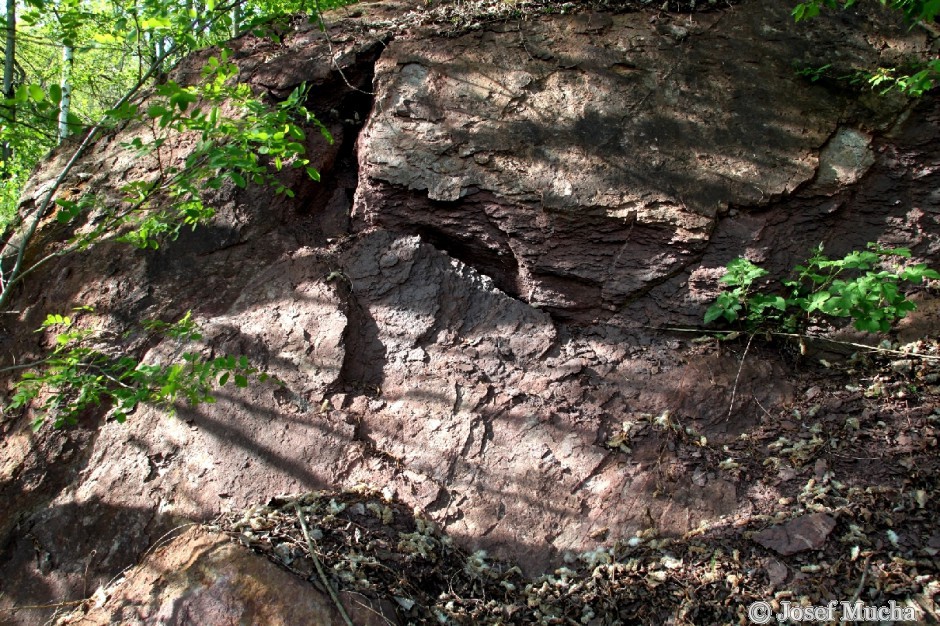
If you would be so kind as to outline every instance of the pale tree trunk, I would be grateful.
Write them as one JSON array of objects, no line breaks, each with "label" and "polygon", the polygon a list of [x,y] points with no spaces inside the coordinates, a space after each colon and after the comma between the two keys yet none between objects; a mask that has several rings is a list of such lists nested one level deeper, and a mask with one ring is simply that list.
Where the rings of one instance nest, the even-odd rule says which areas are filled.
[{"label": "pale tree trunk", "polygon": [[63,44],[63,63],[61,77],[61,97],[59,109],[58,132],[58,142],[61,143],[70,134],[69,131],[68,119],[70,110],[71,94],[71,75],[73,63],[74,49],[69,43]]},{"label": "pale tree trunk", "polygon": [[240,1],[236,0],[233,5],[231,12],[232,25],[231,28],[231,34],[232,38],[237,37],[240,33],[241,11]]},{"label": "pale tree trunk", "polygon": [[[3,80],[3,97],[11,101],[15,95],[13,80],[15,61],[16,27],[16,0],[6,0],[5,14],[6,24],[5,57]],[[13,155],[10,143],[5,141],[0,148],[0,157],[4,163],[3,170],[4,178],[10,175],[8,164]],[[12,126],[15,121],[15,109],[14,105],[7,105],[4,112],[6,126]]]}]

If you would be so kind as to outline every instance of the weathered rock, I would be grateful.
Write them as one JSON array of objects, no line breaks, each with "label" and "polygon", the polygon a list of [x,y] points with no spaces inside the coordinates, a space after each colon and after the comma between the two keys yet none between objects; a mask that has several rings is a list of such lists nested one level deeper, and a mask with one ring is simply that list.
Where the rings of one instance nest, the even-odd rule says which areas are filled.
[{"label": "weathered rock", "polygon": [[753,537],[754,541],[765,547],[774,551],[783,556],[787,556],[809,550],[818,550],[823,546],[828,536],[836,525],[836,519],[824,513],[814,513],[801,516],[780,525],[773,526],[756,533]]},{"label": "weathered rock", "polygon": [[[933,238],[937,228],[936,207],[940,205],[940,198],[935,191],[921,186],[923,180],[934,186],[940,179],[940,151],[927,142],[940,118],[936,100],[918,103],[916,115],[899,124],[888,135],[880,134],[872,143],[876,162],[857,183],[834,194],[818,195],[810,185],[788,198],[782,198],[763,211],[747,212],[742,208],[731,218],[720,221],[701,260],[627,305],[615,318],[621,325],[700,324],[705,306],[718,294],[717,274],[732,259],[743,255],[781,277],[811,256],[813,248],[824,242],[826,254],[836,258],[853,250],[865,249],[866,243],[876,241],[884,245],[911,248],[916,256],[935,266],[940,255],[940,246]],[[930,299],[926,299],[923,313],[916,312],[910,320],[902,321],[900,328],[911,327],[908,338],[932,324]],[[862,338],[857,334],[844,338],[858,343]],[[908,163],[923,163],[923,167],[909,168]]]},{"label": "weathered rock", "polygon": [[[504,290],[565,317],[589,320],[614,309],[694,262],[706,247],[719,216],[731,206],[763,207],[813,181],[820,194],[856,181],[873,162],[867,134],[840,125],[847,102],[807,86],[792,70],[794,60],[813,56],[815,42],[791,27],[788,7],[764,5],[702,16],[685,25],[662,15],[653,27],[644,13],[558,17],[522,22],[517,27],[471,33],[447,42],[432,37],[394,41],[376,64],[377,101],[359,142],[363,179],[353,211],[360,220],[423,237],[488,274]],[[840,41],[860,59],[874,60],[861,32],[841,34]],[[594,18],[590,30],[578,25]]]},{"label": "weathered rock", "polygon": [[781,562],[775,558],[772,557],[767,559],[764,565],[770,584],[774,587],[780,587],[786,580],[789,574],[788,568]]},{"label": "weathered rock", "polygon": [[[63,626],[67,624],[97,625],[118,624],[125,626],[204,624],[218,626],[230,624],[264,624],[274,626],[292,626],[298,624],[338,625],[345,623],[333,600],[306,582],[224,536],[196,528],[187,531],[131,569],[116,586],[106,591],[102,588],[92,600],[96,603],[86,611],[77,611],[56,622]],[[350,602],[349,607],[357,625],[388,624],[377,611],[354,611],[357,605]]]},{"label": "weathered rock", "polygon": [[810,191],[818,193],[833,193],[846,186],[856,183],[869,169],[874,164],[875,160],[871,144],[872,138],[858,130],[847,128],[840,128],[829,140],[820,152],[818,173]]}]

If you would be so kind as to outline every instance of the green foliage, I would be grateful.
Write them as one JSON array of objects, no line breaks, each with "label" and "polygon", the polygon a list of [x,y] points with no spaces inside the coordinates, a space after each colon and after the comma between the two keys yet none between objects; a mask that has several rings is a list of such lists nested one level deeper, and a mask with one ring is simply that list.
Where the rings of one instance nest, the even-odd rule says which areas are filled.
[{"label": "green foliage", "polygon": [[[347,5],[350,0],[250,0],[169,2],[165,0],[111,0],[105,3],[94,0],[30,0],[21,7],[22,12],[14,27],[16,35],[15,98],[0,101],[0,142],[12,148],[12,157],[0,164],[4,184],[0,190],[0,233],[14,219],[19,193],[36,164],[56,145],[58,110],[63,97],[59,83],[63,73],[62,45],[74,46],[74,60],[69,80],[71,91],[68,125],[73,135],[103,119],[113,103],[121,99],[153,66],[166,72],[187,53],[217,44],[245,31],[272,36],[279,30],[267,24],[286,23],[295,15]],[[125,120],[128,110],[110,111],[113,123]],[[6,29],[6,22],[0,15],[0,28]]]},{"label": "green foliage", "polygon": [[[38,416],[33,423],[34,430],[39,429],[48,418],[56,428],[75,424],[82,413],[92,407],[107,406],[115,421],[122,422],[141,404],[151,404],[171,410],[178,401],[185,401],[192,405],[216,402],[211,389],[231,383],[243,389],[252,377],[262,382],[268,377],[253,368],[246,357],[225,356],[206,358],[193,350],[182,352],[179,361],[166,364],[146,363],[127,355],[115,355],[102,336],[91,329],[77,326],[69,316],[48,315],[38,332],[55,330],[54,346],[48,356],[36,364],[35,370],[24,373],[15,385],[15,392],[7,409],[18,409],[37,403]],[[141,324],[148,333],[175,340],[179,350],[198,341],[203,337],[188,312],[183,318],[176,322],[149,321]]]},{"label": "green foliage", "polygon": [[911,257],[908,249],[887,249],[870,243],[867,250],[851,252],[841,259],[831,259],[825,256],[821,244],[805,263],[795,267],[793,277],[783,281],[783,294],[756,290],[753,283],[767,274],[765,270],[743,258],[731,260],[721,281],[727,288],[706,311],[705,324],[721,319],[742,324],[750,331],[773,331],[802,332],[811,324],[835,318],[851,318],[858,330],[871,332],[888,331],[893,323],[916,307],[901,290],[902,283],[920,284],[925,279],[939,280],[940,274],[923,264],[887,268],[888,262]]},{"label": "green foliage", "polygon": [[825,65],[813,67],[806,67],[797,70],[797,75],[801,76],[807,79],[811,82],[817,82],[831,69],[832,65],[830,64],[825,64]]},{"label": "green foliage", "polygon": [[[932,22],[940,12],[940,0],[877,0],[882,6],[901,12],[909,22]],[[837,9],[848,9],[857,4],[858,0],[807,0],[796,5],[792,12],[793,17],[797,22],[818,16],[822,8]]]},{"label": "green foliage", "polygon": [[[124,145],[139,155],[154,157],[160,170],[157,179],[150,181],[133,181],[124,186],[126,205],[105,210],[108,216],[91,235],[86,234],[82,245],[123,226],[131,226],[119,239],[140,248],[158,248],[161,241],[175,238],[184,225],[193,228],[210,220],[215,211],[201,200],[205,190],[219,189],[228,180],[243,189],[249,183],[269,186],[277,193],[293,196],[293,191],[283,185],[275,173],[286,166],[304,169],[307,175],[318,181],[319,175],[306,156],[306,138],[302,124],[316,126],[328,141],[333,142],[327,130],[305,107],[306,87],[300,86],[283,102],[270,107],[254,95],[248,85],[237,82],[238,67],[229,62],[229,52],[223,49],[219,55],[210,58],[202,72],[203,81],[197,86],[183,87],[171,80],[157,88],[157,97],[142,111],[135,107],[111,113],[116,118],[143,120],[151,129],[152,139],[146,142],[139,137]],[[183,133],[195,133],[200,138],[183,162],[168,164],[168,140]],[[69,217],[82,213],[64,205]],[[223,110],[232,110],[236,114],[224,114]]]},{"label": "green foliage", "polygon": [[[203,81],[195,86],[181,86],[172,80],[160,86],[146,108],[128,103],[108,112],[111,123],[136,122],[149,130],[150,138],[139,136],[121,145],[139,158],[150,157],[158,171],[157,178],[128,181],[122,186],[123,202],[115,206],[107,204],[93,194],[86,193],[76,198],[57,198],[56,219],[61,223],[78,223],[94,212],[94,228],[79,231],[69,246],[58,251],[58,256],[73,250],[87,249],[105,237],[117,235],[119,240],[143,249],[157,249],[162,242],[175,239],[183,227],[194,228],[211,220],[215,210],[202,200],[206,190],[220,189],[227,180],[241,188],[251,184],[269,186],[276,193],[292,196],[294,192],[282,184],[276,173],[285,167],[300,168],[312,179],[319,180],[319,174],[306,156],[305,125],[317,128],[328,142],[332,142],[328,130],[303,106],[308,92],[302,84],[282,102],[270,106],[253,94],[248,85],[237,82],[238,69],[229,59],[229,52],[223,49],[218,56],[210,57],[202,73]],[[197,141],[185,159],[173,161],[170,148],[183,133],[197,136]]]},{"label": "green foliage", "polygon": [[760,295],[751,295],[750,290],[754,281],[766,275],[767,271],[741,257],[732,261],[726,266],[727,272],[720,281],[732,288],[728,291],[722,292],[706,312],[705,319],[706,324],[710,323],[721,317],[730,322],[735,321],[742,317],[750,321],[761,319],[766,315],[766,310],[771,307],[780,309],[785,308],[783,298]]},{"label": "green foliage", "polygon": [[[5,182],[0,193],[0,234],[15,215],[19,192],[37,162],[55,144],[64,107],[68,75],[71,111],[64,123],[74,134],[84,126],[91,128],[27,224],[16,224],[24,240],[0,248],[0,308],[6,305],[17,283],[50,259],[87,248],[112,235],[139,248],[155,248],[187,226],[194,228],[212,218],[215,210],[203,201],[203,194],[229,183],[242,188],[250,184],[271,186],[277,193],[293,195],[276,174],[285,167],[301,168],[314,180],[320,177],[306,156],[305,126],[316,128],[331,142],[325,127],[304,107],[307,91],[302,85],[281,103],[267,103],[238,81],[238,70],[225,49],[209,59],[198,85],[184,87],[170,80],[155,84],[154,78],[188,53],[226,39],[248,28],[261,35],[265,23],[312,10],[304,0],[240,0],[226,5],[216,1],[116,0],[105,4],[92,0],[29,0],[17,24],[0,24],[16,34],[18,73],[13,96],[0,102],[0,142],[9,150],[0,170]],[[144,322],[143,331],[178,343],[180,358],[170,364],[146,363],[123,353],[120,345],[62,315],[51,315],[40,330],[57,332],[51,351],[16,383],[11,409],[37,408],[36,428],[49,418],[56,427],[75,423],[83,412],[103,405],[121,422],[143,402],[170,408],[178,401],[213,402],[212,388],[230,383],[243,388],[252,376],[264,380],[244,357],[204,358],[181,347],[202,338],[189,315],[175,323]],[[98,130],[120,126],[144,132],[123,147],[155,163],[157,177],[126,182],[119,203],[90,193],[49,201],[84,148],[90,145]],[[56,221],[74,226],[72,241],[24,264],[25,253],[41,221],[54,205]],[[176,157],[169,148],[182,136],[196,140],[186,157]],[[68,73],[63,73],[61,50],[67,45],[76,58]],[[317,10],[347,4],[346,0],[314,1]],[[154,87],[145,107],[138,93],[147,85]]]},{"label": "green foliage", "polygon": [[901,72],[896,68],[880,68],[873,72],[866,72],[861,76],[871,87],[880,89],[882,94],[895,90],[916,97],[922,96],[936,86],[940,80],[940,59],[933,59],[912,73]]}]

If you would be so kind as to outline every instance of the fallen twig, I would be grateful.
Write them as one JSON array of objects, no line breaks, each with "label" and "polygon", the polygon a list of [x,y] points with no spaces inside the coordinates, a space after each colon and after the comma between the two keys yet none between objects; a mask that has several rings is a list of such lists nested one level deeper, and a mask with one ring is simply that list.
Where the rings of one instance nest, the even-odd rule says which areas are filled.
[{"label": "fallen twig", "polygon": [[755,335],[751,334],[746,345],[735,379],[728,412],[729,420],[732,414],[736,396],[740,376],[744,366],[748,351]]},{"label": "fallen twig", "polygon": [[[824,337],[794,333],[769,332],[764,334],[772,336],[805,339],[825,342],[837,345],[844,345],[863,349],[874,352],[892,354],[907,357],[915,357],[930,360],[940,361],[940,356],[891,349],[852,342],[836,340]],[[730,330],[720,330],[696,328],[643,326],[643,327],[661,331],[723,335],[740,335],[742,331]]]},{"label": "fallen twig", "polygon": [[335,604],[347,626],[354,626],[337,595],[325,572],[321,563],[316,554],[315,546],[307,528],[303,514],[299,504],[295,501],[294,506],[303,534],[308,546],[309,552],[319,575],[331,598]]}]

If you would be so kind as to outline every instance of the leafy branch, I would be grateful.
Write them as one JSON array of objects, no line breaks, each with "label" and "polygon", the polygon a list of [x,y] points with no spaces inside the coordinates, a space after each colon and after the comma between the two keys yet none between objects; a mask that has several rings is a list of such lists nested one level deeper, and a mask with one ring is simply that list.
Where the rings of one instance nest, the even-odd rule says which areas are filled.
[{"label": "leafy branch", "polygon": [[[175,239],[183,225],[195,228],[214,217],[214,210],[202,202],[202,193],[207,189],[219,189],[228,180],[241,189],[249,184],[268,185],[278,194],[293,196],[293,191],[282,184],[275,174],[286,166],[303,169],[310,178],[319,181],[319,174],[305,155],[305,124],[313,124],[328,141],[333,142],[327,130],[303,105],[308,91],[304,85],[298,87],[283,101],[271,107],[254,95],[248,85],[237,82],[238,67],[228,61],[230,53],[224,48],[218,56],[210,57],[202,72],[203,81],[198,86],[182,87],[172,80],[158,87],[157,98],[141,114],[154,125],[154,139],[146,144],[139,136],[125,146],[142,155],[154,154],[161,169],[157,181],[134,181],[123,188],[126,198],[125,210],[113,213],[99,228],[102,232],[112,232],[129,224],[133,229],[118,238],[139,248],[157,248],[161,240]],[[161,153],[173,133],[198,133],[199,141],[181,164],[164,165]],[[222,108],[235,109],[236,115],[223,115]],[[67,206],[66,220],[73,215],[75,206]]]},{"label": "leafy branch", "polygon": [[[211,390],[232,383],[238,388],[247,387],[252,376],[262,383],[269,377],[251,366],[247,357],[228,355],[206,359],[194,350],[183,352],[180,361],[167,364],[147,363],[127,355],[113,356],[100,335],[86,328],[78,327],[70,317],[51,313],[36,332],[55,330],[54,346],[47,357],[32,364],[33,370],[24,373],[14,386],[15,390],[7,409],[20,409],[36,403],[39,414],[32,423],[35,431],[49,418],[56,428],[77,424],[82,413],[93,407],[106,406],[115,420],[122,423],[143,403],[171,410],[181,400],[193,405],[216,402]],[[189,313],[173,324],[155,320],[142,323],[143,328],[150,333],[176,340],[180,347],[202,340],[202,334]]]},{"label": "leafy branch", "polygon": [[[302,168],[311,179],[319,181],[319,174],[306,156],[304,124],[315,126],[328,141],[333,142],[327,130],[303,104],[308,91],[302,84],[283,101],[271,107],[254,95],[247,84],[237,82],[238,67],[229,61],[229,52],[223,49],[218,56],[210,57],[202,72],[203,81],[197,86],[182,87],[172,80],[156,88],[156,96],[146,108],[123,101],[111,111],[110,123],[121,121],[151,122],[155,130],[153,140],[146,142],[139,137],[123,146],[141,156],[154,155],[160,167],[158,177],[154,181],[140,180],[132,181],[122,187],[123,203],[115,207],[106,207],[94,196],[87,194],[75,199],[56,198],[56,219],[63,224],[76,222],[80,216],[97,211],[92,231],[79,233],[69,243],[23,268],[22,262],[26,247],[48,208],[52,195],[94,134],[90,133],[44,198],[16,247],[16,260],[7,276],[0,260],[0,308],[4,307],[14,285],[53,258],[88,248],[109,235],[121,232],[117,239],[141,248],[158,248],[161,242],[175,239],[184,226],[195,227],[212,219],[215,210],[203,202],[202,196],[207,189],[219,189],[228,180],[243,189],[249,183],[271,186],[276,193],[292,196],[294,192],[282,184],[275,174],[285,167]],[[171,135],[195,132],[200,138],[191,152],[180,164],[163,165],[164,153]],[[222,114],[223,108],[234,110],[234,115]]]},{"label": "leafy branch", "polygon": [[[88,248],[110,237],[140,248],[154,248],[177,237],[183,226],[193,228],[214,218],[214,209],[203,201],[203,193],[230,183],[242,189],[250,184],[271,186],[277,194],[294,195],[277,175],[284,168],[302,168],[311,179],[320,179],[306,155],[305,127],[313,127],[332,143],[328,130],[306,109],[307,88],[300,86],[285,101],[269,105],[238,79],[238,69],[225,49],[208,60],[198,85],[184,86],[166,80],[145,97],[140,94],[158,73],[168,71],[170,63],[215,37],[215,24],[229,20],[230,32],[258,25],[272,15],[289,14],[289,3],[223,4],[207,0],[207,15],[156,2],[117,13],[93,33],[98,44],[136,45],[141,66],[136,81],[91,127],[31,210],[7,229],[0,244],[0,312],[7,307],[18,283],[52,259]],[[230,383],[244,388],[252,377],[265,380],[243,355],[205,358],[196,351],[185,351],[173,364],[147,363],[125,353],[123,347],[61,315],[49,315],[40,330],[57,332],[50,352],[35,362],[4,368],[0,372],[28,369],[16,383],[10,409],[37,408],[36,429],[49,419],[58,427],[76,423],[82,413],[97,406],[106,406],[117,421],[123,422],[142,402],[170,408],[182,400],[194,404],[216,401],[210,390]],[[152,140],[137,138],[121,146],[156,162],[156,177],[127,182],[116,201],[87,193],[75,197],[56,197],[76,165],[101,133],[120,124],[150,129]],[[32,112],[29,120],[39,120],[36,134],[53,122],[65,99],[65,87],[24,84],[0,105]],[[26,255],[39,228],[55,209],[55,220],[72,228],[71,240],[44,255]],[[28,149],[40,144],[12,114],[0,118],[0,141],[22,160]],[[177,323],[146,322],[146,332],[172,338],[182,345],[198,341],[201,337],[189,314]],[[66,44],[71,45],[77,32],[97,16],[76,11],[59,14],[61,3],[52,8]],[[173,157],[169,147],[183,134],[196,139],[194,148],[183,158]],[[27,17],[38,25],[49,5],[39,0]],[[15,203],[19,182],[0,194],[3,203]],[[74,126],[80,122],[74,115],[65,122]],[[142,43],[156,47],[145,55]]]},{"label": "leafy branch", "polygon": [[[907,71],[902,71],[897,68],[879,68],[873,71],[864,70],[857,73],[856,80],[867,82],[871,88],[880,90],[883,95],[893,89],[910,96],[921,97],[940,83],[940,59],[935,58],[924,62],[916,63]],[[877,0],[882,6],[900,12],[910,25],[920,25],[927,29],[936,37],[935,21],[940,12],[940,0]],[[797,22],[818,17],[823,8],[846,10],[856,5],[859,0],[806,0],[797,4],[792,11],[793,18]],[[827,65],[807,75],[814,81],[831,66]]]},{"label": "leafy branch", "polygon": [[[54,180],[52,185],[43,196],[25,231],[18,235],[14,233],[12,237],[15,241],[8,241],[0,253],[0,272],[2,272],[8,250],[12,248],[13,264],[8,274],[2,273],[0,283],[0,310],[5,308],[13,292],[13,288],[22,278],[24,260],[27,247],[33,239],[38,228],[53,202],[53,198],[85,151],[94,143],[98,133],[113,119],[108,115],[89,129],[83,140]],[[127,105],[159,69],[163,61],[176,51],[172,45],[150,68],[148,72],[141,77],[136,84],[119,99],[111,111],[119,111]]]}]

